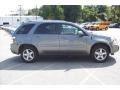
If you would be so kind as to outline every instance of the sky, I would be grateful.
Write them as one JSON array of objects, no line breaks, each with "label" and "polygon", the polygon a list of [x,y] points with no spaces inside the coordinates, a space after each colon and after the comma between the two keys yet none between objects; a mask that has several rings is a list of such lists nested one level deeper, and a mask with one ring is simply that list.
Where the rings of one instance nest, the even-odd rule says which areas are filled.
[{"label": "sky", "polygon": [[14,11],[18,9],[20,7],[17,5],[22,5],[23,9],[27,10],[30,9],[35,8],[37,4],[37,7],[41,7],[42,6],[39,0],[0,0],[0,16],[2,16],[7,15],[11,13],[11,11]]},{"label": "sky", "polygon": [[87,3],[86,0],[0,0],[0,16],[3,16],[11,14],[11,11],[14,11],[18,9],[20,7],[17,5],[22,5],[23,9],[26,10],[31,9],[36,7],[36,4],[38,8],[42,6],[43,5],[48,5],[46,4],[53,5],[60,5],[58,4],[65,5],[70,5],[68,4],[75,5],[81,5],[79,4],[86,5],[96,5],[94,4],[99,5],[109,5],[113,4],[114,5],[120,5],[120,4],[119,0],[92,0],[92,3],[91,0],[87,0]]}]

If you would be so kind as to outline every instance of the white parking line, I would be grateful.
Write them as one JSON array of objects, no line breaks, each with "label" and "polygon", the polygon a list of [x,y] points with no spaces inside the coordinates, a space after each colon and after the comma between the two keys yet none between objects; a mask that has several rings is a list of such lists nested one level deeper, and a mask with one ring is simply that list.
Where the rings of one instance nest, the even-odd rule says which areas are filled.
[{"label": "white parking line", "polygon": [[[91,76],[92,78],[93,73],[88,73],[87,71],[88,75],[88,76],[81,81],[80,84],[84,84],[86,81],[87,83],[87,81]],[[86,71],[86,70],[85,69],[85,71]]]},{"label": "white parking line", "polygon": [[[80,82],[81,85],[85,83],[85,81],[86,83],[88,79],[92,77],[93,78],[97,81],[102,85],[105,85],[103,82],[94,75],[95,71],[93,72],[89,71],[88,69],[84,69],[86,73],[87,71],[88,74],[89,75]],[[82,66],[83,68],[85,67],[83,66]]]},{"label": "white parking line", "polygon": [[[29,73],[25,75],[20,78],[13,81],[7,84],[9,85],[13,84],[27,77],[31,76],[36,73],[41,72],[39,70],[32,73]],[[53,63],[41,69],[45,69],[49,68],[49,67],[54,65],[56,63]]]},{"label": "white parking line", "polygon": [[105,83],[104,83],[94,75],[92,75],[93,78],[98,81],[101,85],[105,85]]}]

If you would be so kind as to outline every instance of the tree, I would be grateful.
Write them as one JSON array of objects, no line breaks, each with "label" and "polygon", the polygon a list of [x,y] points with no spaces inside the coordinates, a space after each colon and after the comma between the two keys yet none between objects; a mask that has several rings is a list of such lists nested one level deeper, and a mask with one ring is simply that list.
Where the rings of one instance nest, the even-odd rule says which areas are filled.
[{"label": "tree", "polygon": [[55,19],[59,20],[64,19],[64,11],[62,7],[63,6],[58,5],[54,5],[52,6],[51,7],[51,12],[53,19]]},{"label": "tree", "polygon": [[108,20],[112,22],[120,22],[120,4],[119,6],[117,5],[110,6],[102,5],[87,5],[82,8],[81,7],[80,5],[45,5],[43,6],[38,9],[34,8],[28,11],[28,15],[36,15],[36,11],[38,15],[43,17],[44,19],[48,19],[63,20],[74,22],[79,22],[84,21],[84,22],[88,21],[87,22],[99,21],[103,20],[102,21]]},{"label": "tree", "polygon": [[95,6],[97,13],[103,13],[107,11],[107,6],[105,5],[97,5]]},{"label": "tree", "polygon": [[28,15],[37,15],[37,12],[39,12],[39,9],[38,8],[34,8],[30,10],[28,10]]},{"label": "tree", "polygon": [[68,5],[63,6],[65,5],[60,6],[62,5],[46,5],[42,7],[39,11],[40,13],[38,14],[42,16],[46,19],[52,19],[63,20],[63,19],[67,21],[78,22],[80,18],[81,10],[81,6],[71,5],[66,6]]},{"label": "tree", "polygon": [[81,14],[82,11],[81,6],[75,5],[65,5],[63,6],[64,10],[64,16],[66,21],[77,22],[79,21]]},{"label": "tree", "polygon": [[108,20],[107,16],[108,18],[107,14],[108,8],[106,5],[98,5],[96,6],[95,6],[97,13],[98,18],[99,18],[104,21],[107,21]]},{"label": "tree", "polygon": [[51,19],[52,18],[51,7],[50,5],[44,5],[46,6],[42,6],[39,10],[39,15],[43,17],[45,19]]},{"label": "tree", "polygon": [[112,16],[111,14],[112,22],[120,22],[120,6],[116,5],[112,6],[111,5],[111,10]]},{"label": "tree", "polygon": [[40,7],[39,14],[40,15],[44,17],[44,19],[55,19],[59,20],[60,19],[64,19],[64,13],[63,15],[64,11],[62,7],[63,6],[58,5],[47,5],[43,6],[41,9]]},{"label": "tree", "polygon": [[94,9],[96,9],[95,6],[84,6],[83,10],[82,11],[83,15],[82,13],[82,19],[83,17],[84,21],[88,21],[89,22],[98,20],[97,19],[97,11]]}]

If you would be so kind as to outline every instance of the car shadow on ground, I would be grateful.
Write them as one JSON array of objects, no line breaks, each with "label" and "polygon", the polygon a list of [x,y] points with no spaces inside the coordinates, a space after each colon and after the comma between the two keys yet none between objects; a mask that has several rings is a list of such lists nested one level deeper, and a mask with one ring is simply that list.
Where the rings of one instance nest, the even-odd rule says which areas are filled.
[{"label": "car shadow on ground", "polygon": [[96,63],[91,61],[89,57],[83,56],[41,56],[39,60],[40,61],[38,61],[34,63],[26,63],[21,60],[20,56],[16,56],[5,60],[1,62],[0,63],[0,70],[63,70],[67,71],[73,69],[81,69],[88,68],[86,69],[97,68],[102,68],[111,66],[115,64],[116,62],[116,61],[113,57],[109,57],[107,61],[103,63]]}]

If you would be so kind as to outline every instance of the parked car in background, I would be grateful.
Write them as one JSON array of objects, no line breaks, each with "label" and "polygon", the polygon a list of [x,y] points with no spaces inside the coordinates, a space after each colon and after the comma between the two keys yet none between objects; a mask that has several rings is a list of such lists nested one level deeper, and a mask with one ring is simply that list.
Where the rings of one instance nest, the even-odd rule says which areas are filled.
[{"label": "parked car in background", "polygon": [[107,22],[96,22],[92,24],[89,28],[91,30],[107,30],[109,27],[109,23]]},{"label": "parked car in background", "polygon": [[113,23],[115,24],[110,24],[109,28],[120,28],[120,23]]},{"label": "parked car in background", "polygon": [[86,31],[78,25],[74,24],[75,23],[64,21],[50,20],[44,21],[44,20],[40,22],[31,22],[22,24],[15,32],[13,35],[13,42],[11,45],[11,51],[16,54],[20,54],[22,59],[26,62],[33,62],[37,60],[41,54],[50,54],[58,55],[62,54],[63,55],[68,54],[66,55],[72,54],[83,55],[90,55],[92,59],[93,60],[97,62],[102,62],[106,61],[110,53],[112,55],[119,50],[119,47],[116,41],[116,39],[112,39],[111,37],[95,35]]},{"label": "parked car in background", "polygon": [[89,28],[92,24],[93,23],[89,22],[83,25],[85,26],[83,28],[87,30],[89,30]]},{"label": "parked car in background", "polygon": [[89,28],[89,30],[97,30],[99,26],[99,23],[97,22],[93,22]]},{"label": "parked car in background", "polygon": [[[78,25],[82,28],[85,28],[83,27],[87,24],[85,23],[81,23]],[[78,24],[78,23],[77,22],[77,24]]]}]

